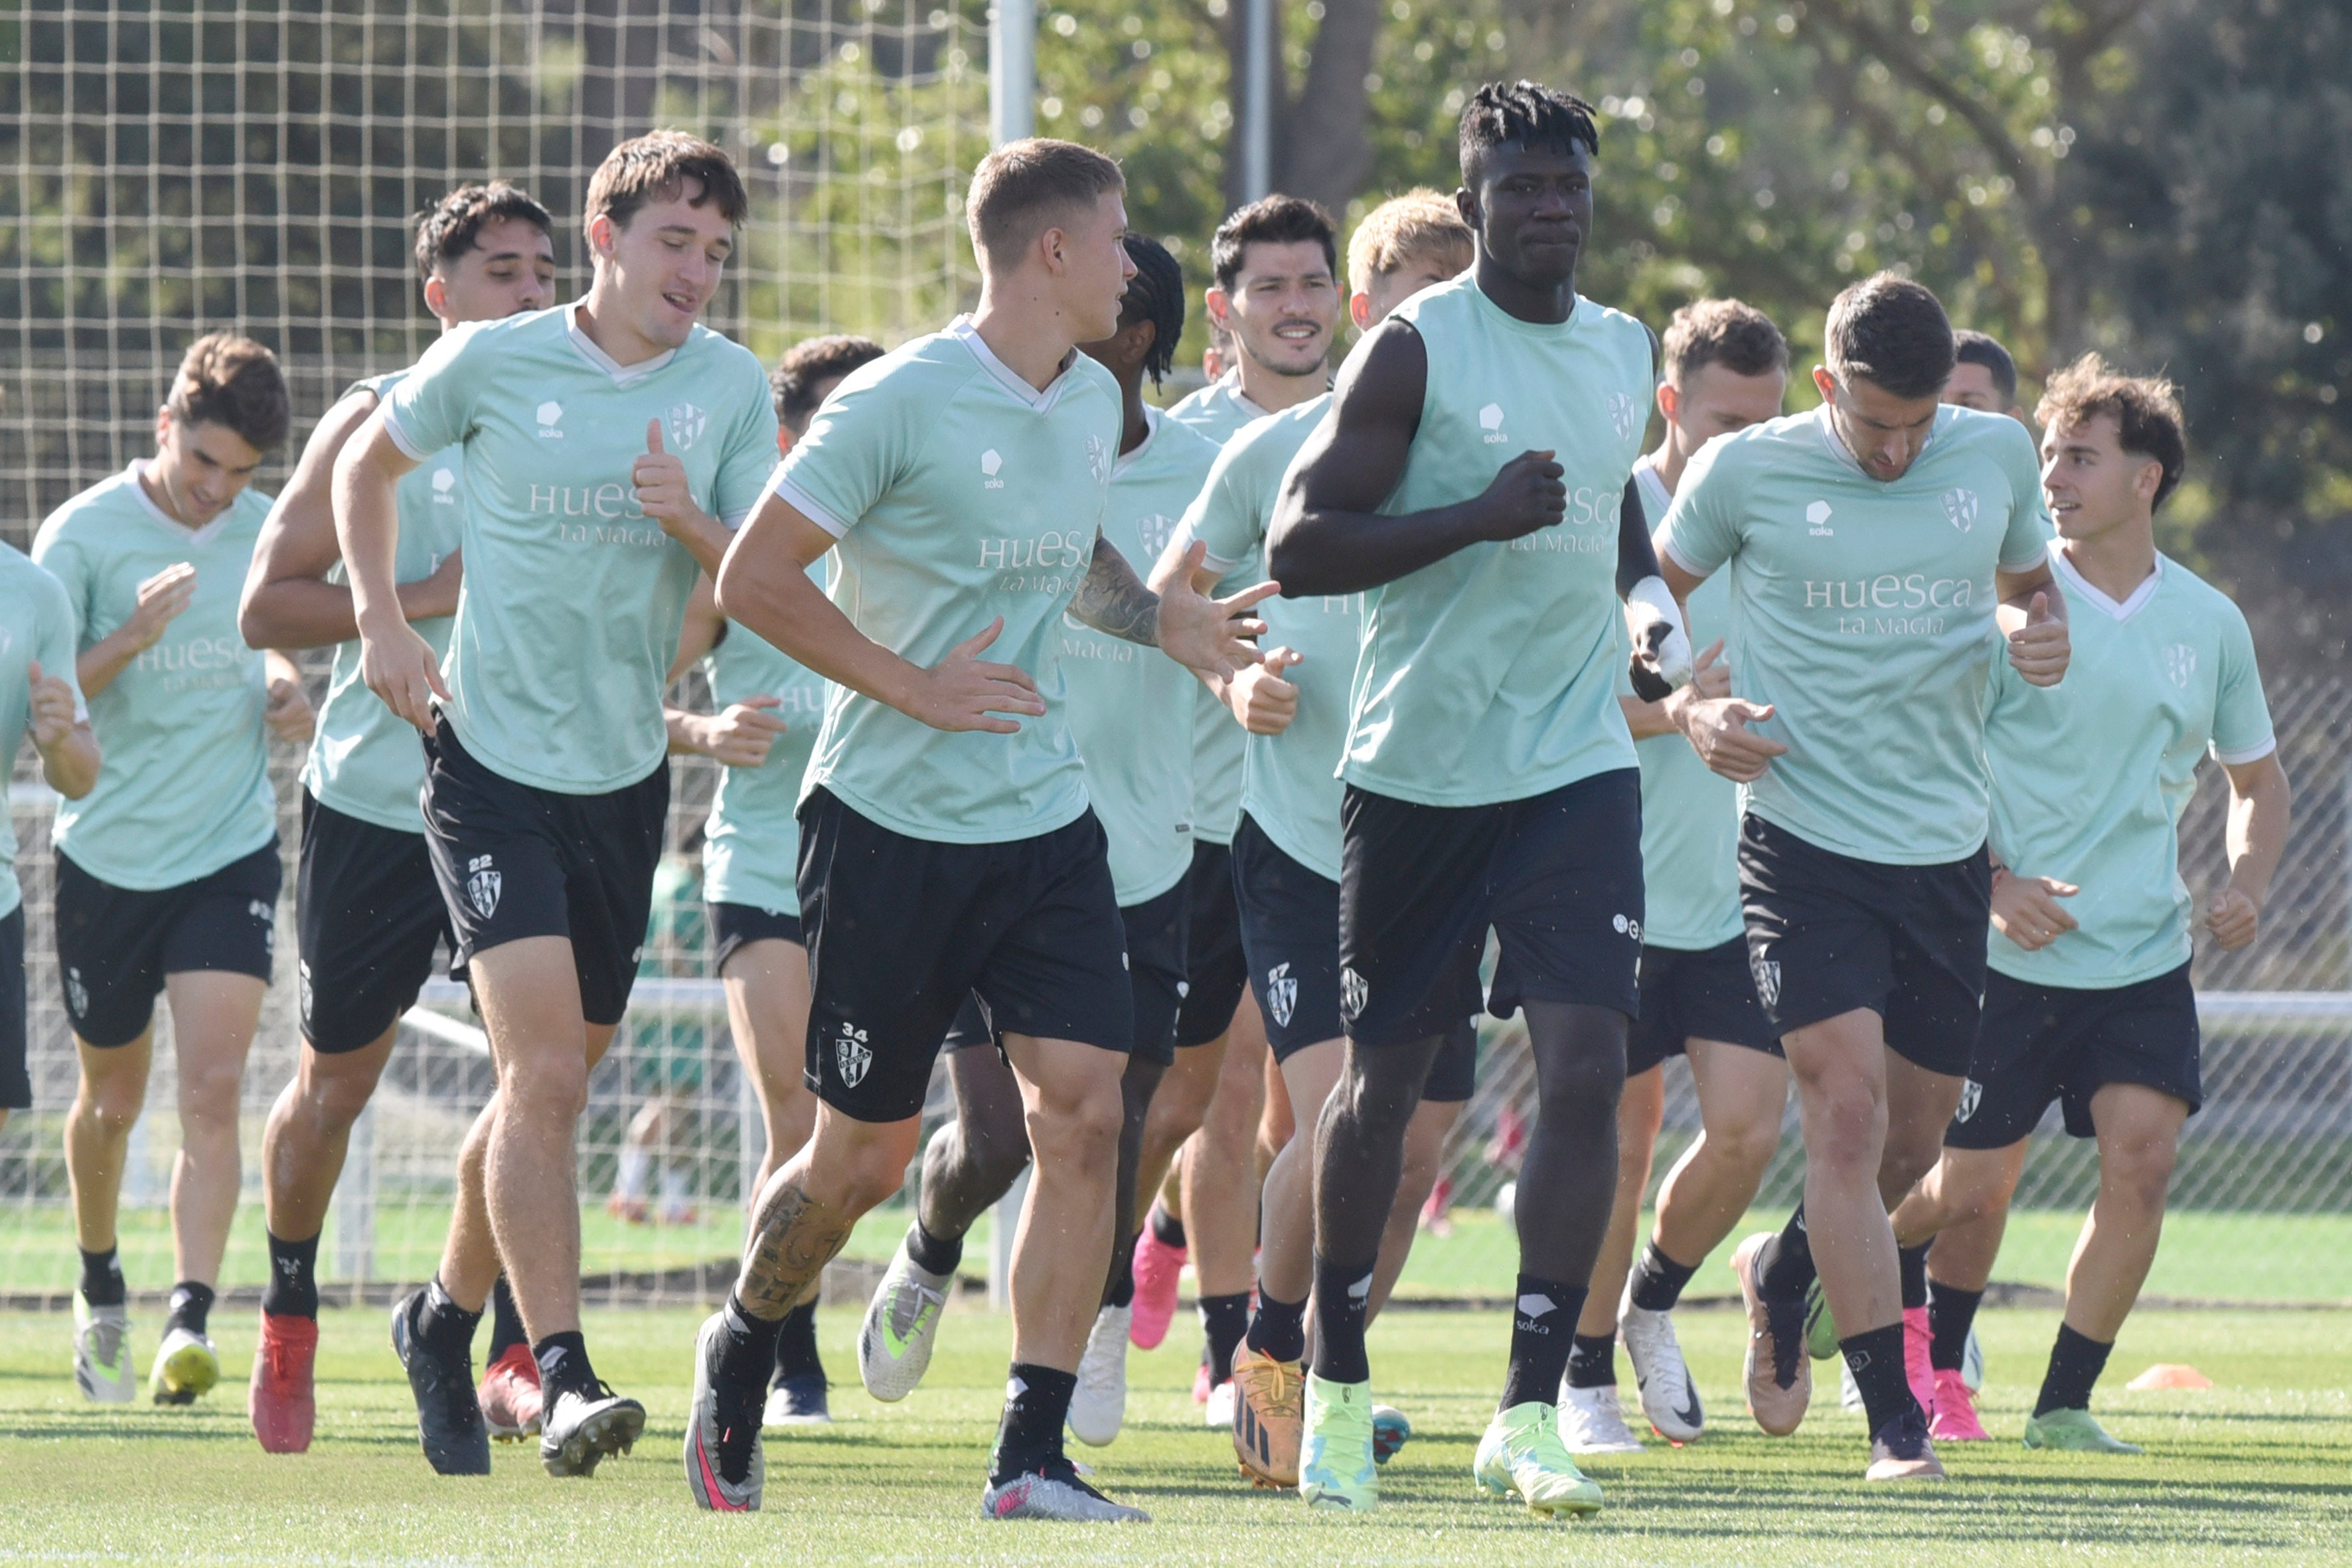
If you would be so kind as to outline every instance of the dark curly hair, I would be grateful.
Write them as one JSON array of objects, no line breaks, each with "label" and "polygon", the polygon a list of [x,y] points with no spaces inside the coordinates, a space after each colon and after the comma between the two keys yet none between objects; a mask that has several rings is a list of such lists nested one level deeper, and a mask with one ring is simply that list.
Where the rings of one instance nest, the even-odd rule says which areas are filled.
[{"label": "dark curly hair", "polygon": [[1186,317],[1185,286],[1181,264],[1160,242],[1147,236],[1129,234],[1123,239],[1129,255],[1137,270],[1122,301],[1120,323],[1123,328],[1148,321],[1155,324],[1155,337],[1142,367],[1156,387],[1171,369]]}]

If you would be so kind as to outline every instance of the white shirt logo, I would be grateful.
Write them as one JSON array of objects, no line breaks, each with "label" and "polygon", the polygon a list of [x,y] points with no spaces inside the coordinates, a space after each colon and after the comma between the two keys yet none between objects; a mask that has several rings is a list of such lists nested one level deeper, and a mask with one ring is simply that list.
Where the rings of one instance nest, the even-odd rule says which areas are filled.
[{"label": "white shirt logo", "polygon": [[1816,536],[1833,536],[1833,531],[1826,524],[1833,510],[1827,501],[1817,500],[1808,505],[1804,513],[1810,533]]},{"label": "white shirt logo", "polygon": [[1286,963],[1275,966],[1267,974],[1266,1005],[1277,1026],[1286,1027],[1290,1023],[1297,996],[1298,980],[1289,973],[1291,964]]},{"label": "white shirt logo", "polygon": [[2164,658],[2167,673],[2176,686],[2185,690],[2189,688],[2197,669],[2197,653],[2193,646],[2184,643],[2177,643],[2166,647]]},{"label": "white shirt logo", "polygon": [[561,438],[563,433],[553,428],[561,420],[562,410],[560,404],[551,400],[541,403],[535,411],[535,417],[540,426],[539,435],[543,438]]},{"label": "white shirt logo", "polygon": [[1619,439],[1631,438],[1635,432],[1635,405],[1633,399],[1623,392],[1611,394],[1607,401],[1608,413]]},{"label": "white shirt logo", "polygon": [[980,457],[980,466],[983,478],[983,488],[992,489],[1003,488],[1003,482],[998,476],[1003,461],[998,452],[992,448],[985,451]]},{"label": "white shirt logo", "polygon": [[1490,403],[1479,410],[1477,417],[1483,431],[1486,444],[1499,444],[1508,439],[1501,430],[1505,414],[1498,404]]},{"label": "white shirt logo", "polygon": [[867,1033],[845,1021],[835,1045],[836,1066],[844,1087],[855,1089],[867,1073],[872,1059]]},{"label": "white shirt logo", "polygon": [[1944,492],[1941,501],[1947,518],[1959,531],[1968,531],[1977,518],[1979,510],[1979,499],[1975,491],[1965,489],[1957,489]]},{"label": "white shirt logo", "polygon": [[684,404],[668,408],[664,415],[666,432],[674,449],[681,453],[690,448],[704,432],[709,417],[707,411],[690,404]]},{"label": "white shirt logo", "polygon": [[436,504],[453,504],[452,491],[457,482],[454,471],[446,467],[435,471],[430,481]]}]

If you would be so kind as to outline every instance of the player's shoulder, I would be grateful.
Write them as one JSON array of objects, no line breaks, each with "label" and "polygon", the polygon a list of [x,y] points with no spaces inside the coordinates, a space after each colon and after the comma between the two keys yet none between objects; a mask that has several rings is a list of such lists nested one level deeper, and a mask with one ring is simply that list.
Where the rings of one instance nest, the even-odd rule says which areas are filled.
[{"label": "player's shoulder", "polygon": [[873,400],[877,397],[948,398],[984,374],[984,367],[954,331],[945,330],[918,335],[846,374],[828,399],[828,405]]},{"label": "player's shoulder", "polygon": [[1215,411],[1224,400],[1229,378],[1221,378],[1197,389],[1180,399],[1167,410],[1171,418],[1189,426],[1207,421],[1215,416]]},{"label": "player's shoulder", "polygon": [[1980,457],[2009,465],[2021,461],[2038,472],[2039,459],[2033,436],[2021,421],[2004,413],[1993,413],[1947,404],[1939,408],[1934,439],[1948,446],[1955,453]]},{"label": "player's shoulder", "polygon": [[751,350],[723,333],[698,322],[691,328],[683,353],[693,355],[702,374],[730,375],[740,381],[756,383],[763,396],[769,395],[767,368]]},{"label": "player's shoulder", "polygon": [[12,545],[0,544],[0,592],[11,603],[29,605],[37,608],[69,613],[69,597],[63,584],[28,555]]},{"label": "player's shoulder", "polygon": [[68,498],[46,517],[35,535],[32,556],[37,562],[48,549],[68,542],[88,546],[94,533],[102,533],[122,519],[134,513],[142,498],[138,496],[135,467],[127,467]]},{"label": "player's shoulder", "polygon": [[2175,608],[2176,613],[2227,631],[2251,632],[2242,609],[2231,595],[2172,556],[2158,552],[2162,574],[2158,592],[2161,598]]},{"label": "player's shoulder", "polygon": [[248,484],[231,502],[226,516],[234,531],[257,534],[274,506],[275,495],[261,490],[257,486]]},{"label": "player's shoulder", "polygon": [[[1795,465],[1827,464],[1832,455],[1825,442],[1833,440],[1816,411],[1782,416],[1709,438],[1694,457],[1692,465],[1701,478],[1748,473]],[[1684,489],[1691,482],[1686,475]]]},{"label": "player's shoulder", "polygon": [[1484,298],[1475,284],[1474,268],[1419,290],[1391,310],[1382,322],[1401,322],[1424,333],[1430,328],[1464,320],[1477,311]]},{"label": "player's shoulder", "polygon": [[1234,435],[1223,449],[1230,467],[1273,464],[1286,468],[1329,408],[1332,395],[1327,392],[1307,402],[1254,420]]},{"label": "player's shoulder", "polygon": [[1199,472],[1204,478],[1231,445],[1223,447],[1192,426],[1173,417],[1171,413],[1161,412],[1153,418],[1153,442],[1161,461],[1171,468]]}]

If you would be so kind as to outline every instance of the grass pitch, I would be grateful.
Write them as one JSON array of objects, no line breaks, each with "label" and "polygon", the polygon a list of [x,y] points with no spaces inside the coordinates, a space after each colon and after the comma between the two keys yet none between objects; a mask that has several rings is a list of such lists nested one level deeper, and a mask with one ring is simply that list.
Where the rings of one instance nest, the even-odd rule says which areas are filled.
[{"label": "grass pitch", "polygon": [[[1375,1386],[1412,1417],[1418,1435],[1385,1474],[1382,1510],[1369,1520],[1330,1519],[1237,1482],[1224,1436],[1203,1429],[1188,1394],[1197,1339],[1185,1318],[1160,1352],[1132,1355],[1129,1429],[1111,1449],[1087,1453],[1107,1489],[1153,1512],[1152,1525],[1118,1529],[985,1524],[975,1517],[982,1467],[1000,1402],[1009,1325],[999,1315],[951,1310],[926,1386],[898,1407],[876,1405],[856,1384],[852,1310],[823,1315],[838,1425],[770,1441],[767,1511],[748,1519],[710,1518],[691,1508],[677,1458],[697,1312],[681,1310],[593,1312],[587,1325],[603,1374],[648,1405],[647,1438],[588,1482],[548,1479],[529,1446],[500,1446],[488,1479],[436,1479],[417,1454],[406,1392],[376,1311],[329,1310],[322,1321],[319,1441],[306,1457],[263,1456],[242,1416],[252,1319],[223,1309],[215,1327],[234,1382],[192,1410],[90,1407],[72,1389],[65,1314],[0,1316],[0,1561],[323,1565],[687,1565],[863,1563],[1209,1564],[1313,1563],[1602,1564],[2185,1563],[2352,1560],[2352,1317],[2334,1312],[2146,1312],[2128,1326],[2097,1406],[2112,1429],[2151,1448],[2142,1459],[2029,1454],[2015,1443],[2055,1325],[2045,1311],[1988,1311],[1980,1321],[1990,1364],[1985,1418],[2000,1441],[1948,1451],[1955,1479],[1943,1487],[1864,1488],[1860,1419],[1836,1410],[1833,1370],[1799,1436],[1765,1439],[1739,1408],[1739,1315],[1692,1310],[1679,1319],[1712,1424],[1699,1444],[1591,1465],[1610,1494],[1607,1511],[1591,1522],[1548,1524],[1474,1494],[1467,1466],[1490,1409],[1508,1329],[1502,1312],[1394,1312],[1373,1329]],[[2208,1394],[2129,1394],[2123,1383],[2153,1361],[2193,1363],[2218,1384]],[[139,1354],[152,1355],[152,1312],[134,1329]]]}]

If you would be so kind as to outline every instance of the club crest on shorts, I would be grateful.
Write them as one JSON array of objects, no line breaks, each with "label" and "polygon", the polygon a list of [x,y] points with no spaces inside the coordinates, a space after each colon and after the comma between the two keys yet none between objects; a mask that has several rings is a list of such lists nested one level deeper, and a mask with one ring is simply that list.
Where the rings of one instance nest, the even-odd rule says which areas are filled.
[{"label": "club crest on shorts", "polygon": [[472,858],[467,862],[467,893],[470,903],[480,917],[487,920],[494,915],[502,889],[502,874],[493,867],[493,857],[485,855]]},{"label": "club crest on shorts", "polygon": [[1343,967],[1341,974],[1341,995],[1343,1018],[1351,1022],[1360,1016],[1369,1002],[1369,983],[1351,967]]},{"label": "club crest on shorts", "polygon": [[1979,513],[1979,498],[1975,491],[1962,488],[1945,491],[1940,498],[1945,515],[1956,529],[1965,532],[1970,529]]},{"label": "club crest on shorts", "polygon": [[859,1029],[845,1020],[835,1047],[838,1075],[845,1087],[854,1089],[860,1084],[870,1068],[872,1058],[867,1031]]},{"label": "club crest on shorts", "polygon": [[1757,957],[1751,959],[1751,971],[1759,1001],[1767,1010],[1776,1008],[1780,990],[1780,964],[1777,962]]},{"label": "club crest on shorts", "polygon": [[1962,1122],[1969,1121],[1980,1103],[1983,1090],[1981,1085],[1970,1077],[1965,1080],[1956,1114],[1956,1120]]},{"label": "club crest on shorts", "polygon": [[2177,643],[2168,647],[2163,654],[2167,674],[2178,689],[2187,689],[2195,675],[2197,665],[2197,654],[2193,646],[2184,643]]},{"label": "club crest on shorts", "polygon": [[66,988],[69,1008],[77,1019],[86,1016],[89,1008],[89,996],[78,967],[69,967],[66,973]]},{"label": "club crest on shorts", "polygon": [[298,963],[298,984],[299,1017],[306,1026],[311,1021],[313,1011],[313,994],[311,971],[307,960]]},{"label": "club crest on shorts", "polygon": [[1268,971],[1266,989],[1266,1006],[1278,1026],[1287,1027],[1292,1018],[1297,995],[1298,981],[1290,973],[1290,964],[1286,962]]}]

